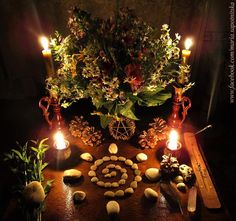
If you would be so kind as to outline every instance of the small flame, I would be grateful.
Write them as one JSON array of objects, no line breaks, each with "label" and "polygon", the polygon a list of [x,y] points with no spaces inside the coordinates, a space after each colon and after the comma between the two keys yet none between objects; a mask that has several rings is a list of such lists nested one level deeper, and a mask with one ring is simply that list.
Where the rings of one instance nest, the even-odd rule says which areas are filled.
[{"label": "small flame", "polygon": [[40,38],[40,40],[41,44],[44,49],[44,50],[48,50],[49,46],[49,42],[48,38],[47,38],[44,36]]},{"label": "small flame", "polygon": [[54,135],[55,145],[56,149],[65,149],[66,147],[66,141],[65,141],[63,133],[60,131],[59,131]]},{"label": "small flame", "polygon": [[193,43],[192,39],[188,38],[186,39],[184,45],[185,43],[185,49],[188,50],[189,50]]},{"label": "small flame", "polygon": [[179,136],[176,130],[174,130],[174,129],[170,131],[169,138],[168,148],[171,150],[176,150],[178,146],[178,142]]}]

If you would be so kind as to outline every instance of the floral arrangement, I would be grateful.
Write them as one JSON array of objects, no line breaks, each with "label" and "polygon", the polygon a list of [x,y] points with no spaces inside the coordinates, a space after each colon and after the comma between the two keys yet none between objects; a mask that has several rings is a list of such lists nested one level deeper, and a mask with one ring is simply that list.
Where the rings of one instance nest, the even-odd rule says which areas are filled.
[{"label": "floral arrangement", "polygon": [[56,76],[49,77],[46,81],[46,87],[50,94],[56,94],[59,102],[65,108],[71,105],[72,103],[84,98],[90,98],[93,104],[97,109],[97,113],[101,118],[101,123],[102,127],[106,127],[112,119],[123,116],[136,121],[135,108],[136,105],[147,106],[155,106],[162,105],[167,99],[171,97],[171,87],[167,87],[179,77],[181,71],[180,66],[181,60],[179,56],[180,50],[178,46],[180,35],[176,33],[173,39],[170,35],[170,30],[167,24],[164,24],[161,29],[161,35],[157,38],[157,31],[139,18],[132,11],[127,8],[119,10],[114,18],[110,18],[106,20],[97,18],[92,18],[90,14],[78,8],[74,8],[70,13],[68,24],[71,33],[67,37],[62,37],[57,31],[51,41],[50,47],[53,51],[54,58],[58,65]]}]

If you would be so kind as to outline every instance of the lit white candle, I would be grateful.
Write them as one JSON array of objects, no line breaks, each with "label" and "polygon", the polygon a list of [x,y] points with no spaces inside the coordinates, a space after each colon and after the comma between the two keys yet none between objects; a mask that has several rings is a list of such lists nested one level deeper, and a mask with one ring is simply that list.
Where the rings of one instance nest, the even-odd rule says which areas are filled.
[{"label": "lit white candle", "polygon": [[49,42],[47,38],[43,36],[43,37],[40,38],[40,41],[43,48],[42,52],[44,59],[46,67],[47,75],[47,77],[49,77],[53,76],[54,72],[54,67],[53,63],[51,50],[49,48]]},{"label": "lit white candle", "polygon": [[178,142],[179,136],[176,130],[172,129],[170,132],[169,137],[169,141],[167,145],[167,148],[171,150],[177,150],[178,148]]},{"label": "lit white candle", "polygon": [[190,47],[191,47],[193,43],[192,39],[188,38],[186,39],[184,45],[185,43],[185,49],[182,50],[182,54],[183,62],[184,65],[187,65],[187,61],[191,53]]},{"label": "lit white candle", "polygon": [[65,139],[64,140],[64,136],[62,132],[60,131],[58,131],[54,136],[54,142],[56,149],[61,150],[65,149],[67,147],[67,143]]}]

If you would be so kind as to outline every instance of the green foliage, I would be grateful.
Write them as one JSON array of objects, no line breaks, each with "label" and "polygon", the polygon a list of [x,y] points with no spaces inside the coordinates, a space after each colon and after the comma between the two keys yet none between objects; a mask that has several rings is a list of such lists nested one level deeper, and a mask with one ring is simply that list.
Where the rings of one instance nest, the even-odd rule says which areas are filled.
[{"label": "green foliage", "polygon": [[[10,153],[5,153],[5,156],[4,161],[8,162],[11,170],[17,177],[21,186],[25,186],[27,184],[32,181],[36,181],[43,182],[44,180],[43,170],[45,169],[48,164],[48,163],[43,161],[44,157],[45,157],[45,153],[49,148],[47,144],[45,142],[49,139],[47,138],[46,138],[39,141],[31,140],[26,142],[23,146],[21,145],[17,142],[17,149],[11,149]],[[51,181],[47,182],[44,188],[47,189],[51,185]]]},{"label": "green foliage", "polygon": [[80,99],[85,98],[90,98],[93,104],[101,114],[101,123],[103,127],[109,122],[110,115],[117,116],[124,116],[131,119],[136,120],[135,111],[135,105],[150,106],[162,105],[170,96],[170,92],[167,87],[179,77],[180,72],[179,67],[181,61],[179,57],[180,50],[178,47],[180,36],[175,33],[175,38],[171,38],[168,25],[163,25],[161,29],[161,34],[158,38],[156,30],[134,14],[131,10],[122,8],[116,13],[116,17],[105,20],[97,18],[92,18],[90,14],[75,7],[70,14],[68,24],[71,34],[65,37],[56,32],[54,37],[51,41],[51,48],[58,65],[56,76],[51,77],[46,80],[46,86],[50,93],[57,94],[59,101],[65,108]]}]

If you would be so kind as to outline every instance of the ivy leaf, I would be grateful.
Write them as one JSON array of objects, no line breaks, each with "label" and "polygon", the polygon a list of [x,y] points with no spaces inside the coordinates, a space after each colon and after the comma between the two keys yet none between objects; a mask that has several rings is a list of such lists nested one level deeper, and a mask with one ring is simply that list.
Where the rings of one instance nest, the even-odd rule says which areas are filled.
[{"label": "ivy leaf", "polygon": [[118,105],[120,110],[119,111],[122,116],[123,114],[123,116],[133,120],[139,120],[135,115],[132,109],[134,108],[133,103],[133,102],[129,100],[129,101],[124,104],[126,105]]},{"label": "ivy leaf", "polygon": [[138,104],[144,106],[149,106],[147,107],[154,106],[158,106],[163,104],[167,99],[171,98],[171,96],[172,96],[170,92],[162,92],[155,94],[149,97],[150,96],[144,96],[142,97],[142,101],[139,101]]},{"label": "ivy leaf", "polygon": [[112,120],[111,117],[110,117],[106,115],[101,115],[100,118],[100,123],[102,127],[102,128],[106,128],[111,121]]}]

